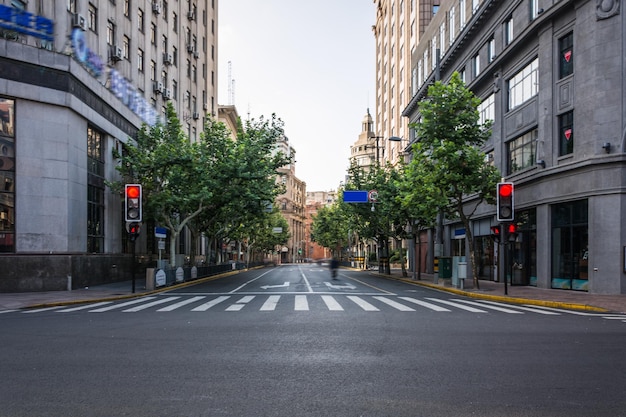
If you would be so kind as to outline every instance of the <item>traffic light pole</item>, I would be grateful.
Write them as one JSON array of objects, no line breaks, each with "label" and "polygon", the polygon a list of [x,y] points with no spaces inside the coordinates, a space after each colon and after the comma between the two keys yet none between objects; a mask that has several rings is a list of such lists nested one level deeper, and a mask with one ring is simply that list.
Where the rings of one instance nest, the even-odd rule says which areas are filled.
[{"label": "traffic light pole", "polygon": [[131,278],[132,284],[132,291],[133,295],[135,293],[136,285],[136,273],[135,269],[136,263],[136,254],[135,249],[136,243],[136,239],[131,239],[132,245],[132,261],[131,268],[132,280]]}]

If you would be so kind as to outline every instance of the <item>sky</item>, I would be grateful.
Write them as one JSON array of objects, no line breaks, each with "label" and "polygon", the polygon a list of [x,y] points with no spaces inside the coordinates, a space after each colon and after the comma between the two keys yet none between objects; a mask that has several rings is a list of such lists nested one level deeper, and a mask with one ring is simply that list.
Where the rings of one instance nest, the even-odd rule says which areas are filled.
[{"label": "sky", "polygon": [[[375,19],[375,8],[372,0],[320,0],[316,1],[282,0],[221,0],[218,7],[218,104],[234,104],[242,119],[277,116],[284,122],[285,133],[296,152],[296,177],[306,182],[306,191],[323,191],[336,190],[345,177],[349,165],[350,147],[357,140],[362,128],[361,124],[369,108],[371,114],[375,116],[375,39],[371,28]],[[234,103],[229,92],[229,79],[234,80]]]}]

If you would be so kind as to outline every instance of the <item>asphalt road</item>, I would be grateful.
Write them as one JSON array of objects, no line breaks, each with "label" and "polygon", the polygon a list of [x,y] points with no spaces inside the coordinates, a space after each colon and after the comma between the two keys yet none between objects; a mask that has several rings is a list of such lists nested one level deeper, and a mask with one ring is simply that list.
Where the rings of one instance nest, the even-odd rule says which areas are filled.
[{"label": "asphalt road", "polygon": [[626,416],[626,324],[623,317],[482,302],[353,271],[341,271],[338,281],[331,280],[327,269],[314,265],[288,265],[277,268],[256,270],[137,300],[23,311],[0,315],[0,416],[396,416]]}]

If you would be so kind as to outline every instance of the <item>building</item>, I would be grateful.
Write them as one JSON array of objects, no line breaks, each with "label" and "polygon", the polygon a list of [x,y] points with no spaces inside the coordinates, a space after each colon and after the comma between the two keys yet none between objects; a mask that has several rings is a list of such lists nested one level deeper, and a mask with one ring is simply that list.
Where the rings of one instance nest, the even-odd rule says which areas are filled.
[{"label": "building", "polygon": [[312,226],[315,216],[320,208],[329,206],[335,203],[338,198],[337,192],[333,190],[329,191],[314,191],[306,193],[306,210],[305,233],[306,248],[305,259],[315,261],[332,258],[332,254],[329,248],[322,247],[311,239],[312,235]]},{"label": "building", "polygon": [[[513,284],[610,294],[626,294],[626,218],[624,214],[626,199],[626,147],[626,104],[624,46],[626,39],[626,18],[618,0],[592,2],[574,0],[550,1],[526,0],[509,2],[493,0],[474,1],[454,0],[442,4],[413,54],[412,68],[414,93],[403,113],[412,122],[420,121],[417,105],[425,96],[427,88],[438,76],[445,82],[455,70],[459,72],[467,85],[483,101],[479,108],[481,120],[494,120],[492,136],[484,149],[488,163],[495,164],[506,180],[515,183],[515,220],[520,232],[514,244],[511,261],[506,264],[489,237],[489,227],[496,224],[494,206],[482,205],[474,216],[473,229],[479,253],[481,279],[495,279],[494,267],[507,269]],[[463,229],[452,220],[446,220],[442,255],[466,255]]]},{"label": "building", "polygon": [[357,140],[350,148],[350,166],[355,166],[363,168],[365,171],[369,171],[370,167],[376,165],[380,160],[383,149],[380,148],[380,138],[377,138],[375,133],[373,120],[368,109],[362,123],[362,129]]},{"label": "building", "polygon": [[[281,213],[286,220],[289,226],[290,238],[286,245],[280,248],[280,259],[282,263],[291,263],[302,262],[306,257],[307,242],[305,236],[305,224],[306,216],[305,212],[306,198],[306,183],[297,178],[295,174],[295,158],[290,164],[278,170],[278,176],[277,181],[281,182],[285,188],[285,192],[275,198]],[[295,149],[290,145],[287,136],[279,144],[279,151],[283,152],[285,155],[295,157]]]},{"label": "building", "polygon": [[[173,104],[191,140],[196,140],[207,114],[217,116],[217,1],[118,0],[95,3],[84,0],[3,0],[0,5],[0,110],[2,114],[0,176],[3,185],[0,197],[0,291],[55,290],[124,278],[131,260],[124,227],[121,198],[106,189],[105,182],[117,178],[112,150],[122,151],[144,122],[153,125],[163,114],[167,101]],[[156,253],[156,243],[147,226],[136,247],[139,253]]]},{"label": "building", "polygon": [[375,115],[376,125],[374,137],[378,138],[379,156],[380,161],[389,161],[394,164],[403,157],[402,153],[407,143],[389,141],[385,140],[393,136],[406,139],[410,136],[406,118],[402,117],[402,112],[412,96],[411,85],[411,59],[422,34],[439,6],[440,0],[373,0],[376,11],[375,23],[372,27],[376,44],[376,111]]}]

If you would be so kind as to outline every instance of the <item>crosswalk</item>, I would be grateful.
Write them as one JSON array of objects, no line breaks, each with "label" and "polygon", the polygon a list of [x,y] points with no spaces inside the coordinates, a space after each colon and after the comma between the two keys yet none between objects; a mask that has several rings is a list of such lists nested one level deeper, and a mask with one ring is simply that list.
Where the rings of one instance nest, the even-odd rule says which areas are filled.
[{"label": "crosswalk", "polygon": [[9,313],[34,314],[50,311],[56,313],[70,313],[82,311],[92,313],[120,312],[125,313],[138,313],[144,311],[163,313],[178,311],[203,312],[212,311],[230,312],[255,311],[263,313],[281,311],[307,312],[316,311],[345,312],[349,311],[376,312],[390,311],[411,313],[428,311],[438,313],[447,313],[458,311],[475,314],[498,313],[515,315],[530,314],[553,316],[568,314],[592,316],[599,316],[612,320],[620,320],[626,323],[626,314],[610,314],[592,313],[530,305],[517,305],[485,300],[455,298],[419,297],[400,296],[393,294],[376,295],[322,294],[259,295],[231,294],[206,294],[192,295],[166,294],[158,296],[149,296],[128,300],[108,301],[72,306],[58,306],[24,310],[3,310],[0,314]]}]

